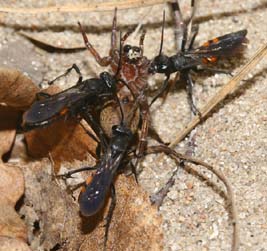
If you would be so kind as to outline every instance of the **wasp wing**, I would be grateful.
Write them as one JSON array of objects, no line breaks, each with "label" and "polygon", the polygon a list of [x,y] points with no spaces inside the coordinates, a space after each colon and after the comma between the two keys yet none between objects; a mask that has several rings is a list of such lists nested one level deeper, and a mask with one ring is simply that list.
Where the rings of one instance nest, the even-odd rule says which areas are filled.
[{"label": "wasp wing", "polygon": [[218,58],[222,57],[226,57],[237,53],[244,48],[244,45],[247,41],[246,37],[247,33],[247,30],[242,30],[235,32],[224,35],[213,39],[206,42],[201,46],[197,48],[187,51],[185,54],[186,57],[190,57],[197,61],[201,62],[202,63],[213,63],[217,62]]},{"label": "wasp wing", "polygon": [[23,121],[22,126],[25,128],[31,128],[44,126],[61,117],[67,116],[71,110],[72,112],[76,105],[83,101],[85,97],[87,97],[88,93],[82,90],[76,86],[73,87],[68,89],[57,94],[51,96],[42,100],[38,100],[33,103],[29,110],[26,111],[23,116]]},{"label": "wasp wing", "polygon": [[89,216],[93,215],[99,211],[102,207],[105,201],[105,199],[109,190],[115,174],[121,162],[122,156],[123,158],[123,153],[119,153],[116,157],[113,157],[109,154],[103,156],[103,161],[100,162],[95,174],[92,179],[89,181],[81,192],[79,198],[80,212],[85,216]]}]

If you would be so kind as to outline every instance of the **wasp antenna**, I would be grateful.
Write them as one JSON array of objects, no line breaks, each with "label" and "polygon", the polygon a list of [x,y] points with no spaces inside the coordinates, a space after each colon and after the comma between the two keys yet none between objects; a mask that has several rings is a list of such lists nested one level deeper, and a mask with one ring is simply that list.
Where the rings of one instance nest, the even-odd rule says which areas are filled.
[{"label": "wasp antenna", "polygon": [[[122,65],[122,34],[120,30],[120,38],[119,42],[120,40],[119,53],[119,61],[117,71],[115,75],[116,78],[119,73]],[[124,120],[124,115],[122,107],[119,99],[116,93],[116,99],[120,108],[121,118],[121,124],[123,124]],[[115,10],[116,12],[116,9]]]},{"label": "wasp antenna", "polygon": [[122,107],[119,99],[116,93],[115,97],[116,95],[116,100],[119,106],[121,115],[121,120],[120,124],[123,125],[124,123],[124,115]]},{"label": "wasp antenna", "polygon": [[162,29],[161,38],[161,42],[160,46],[159,55],[161,55],[163,46],[164,33],[165,19],[165,9],[163,12],[163,18]]}]

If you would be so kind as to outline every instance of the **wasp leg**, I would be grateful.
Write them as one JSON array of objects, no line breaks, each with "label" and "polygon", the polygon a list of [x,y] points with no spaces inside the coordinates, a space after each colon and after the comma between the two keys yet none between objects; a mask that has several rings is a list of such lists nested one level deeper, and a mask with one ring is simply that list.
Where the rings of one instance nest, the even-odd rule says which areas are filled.
[{"label": "wasp leg", "polygon": [[[195,2],[195,0],[191,0],[191,13],[189,18],[186,22],[186,43],[188,42],[190,35],[191,37],[192,30],[193,20],[195,16],[195,11],[196,13],[197,6]],[[194,36],[192,37],[196,36],[197,34],[198,33],[192,35]],[[194,39],[193,37],[193,42],[194,42],[195,37]]]},{"label": "wasp leg", "polygon": [[82,77],[83,78],[81,73],[80,70],[76,64],[73,64],[70,68],[66,70],[66,72],[61,75],[57,77],[53,80],[48,82],[48,85],[50,85],[54,84],[54,82],[61,78],[66,76],[74,69],[79,76],[78,83],[82,81]]},{"label": "wasp leg", "polygon": [[49,94],[44,92],[39,92],[37,93],[36,94],[36,100],[43,100],[48,98],[52,96],[52,95]]},{"label": "wasp leg", "polygon": [[72,178],[72,175],[75,173],[86,171],[92,171],[97,169],[97,167],[96,166],[92,167],[87,166],[77,169],[69,171],[66,173],[58,175],[55,176],[58,177],[65,179]]},{"label": "wasp leg", "polygon": [[99,123],[97,123],[93,116],[89,113],[88,112],[84,112],[83,114],[82,112],[82,116],[88,124],[92,127],[93,131],[97,134],[100,140],[101,147],[105,152],[108,146],[108,145],[105,134],[102,128]]},{"label": "wasp leg", "polygon": [[164,80],[163,84],[156,95],[155,96],[152,100],[149,106],[151,106],[163,93],[168,86],[168,82],[170,77],[170,75],[167,75],[165,80]]},{"label": "wasp leg", "polygon": [[109,208],[108,213],[105,219],[106,223],[104,226],[105,227],[104,244],[104,251],[106,250],[107,246],[108,237],[109,229],[113,214],[116,204],[116,193],[115,188],[113,184],[111,184],[111,203]]},{"label": "wasp leg", "polygon": [[90,135],[88,136],[90,137],[96,142],[99,144],[101,144],[100,140],[91,132],[80,122],[82,121],[79,121],[79,123],[86,133],[86,134]]},{"label": "wasp leg", "polygon": [[178,1],[173,1],[170,3],[173,11],[175,24],[175,36],[177,43],[177,47],[179,51],[182,51],[182,45],[184,42],[184,36],[186,28],[186,25],[183,19],[182,15]]},{"label": "wasp leg", "polygon": [[194,102],[193,95],[193,91],[194,83],[191,77],[191,76],[188,71],[185,71],[181,73],[181,79],[185,81],[186,83],[186,88],[188,96],[188,100],[190,107],[191,110],[194,115],[198,115],[201,119],[202,117],[200,112],[197,108]]},{"label": "wasp leg", "polygon": [[154,194],[153,193],[150,197],[150,201],[152,205],[156,205],[158,209],[162,205],[163,201],[167,195],[171,187],[174,185],[175,181],[175,176],[178,170],[178,168],[176,168],[176,169],[171,176],[165,185],[159,191]]},{"label": "wasp leg", "polygon": [[202,67],[204,66],[200,66],[195,69],[193,70],[196,71],[209,71],[214,73],[227,74],[231,76],[233,76],[232,72],[229,70],[220,69],[214,68],[204,67],[206,66]]}]

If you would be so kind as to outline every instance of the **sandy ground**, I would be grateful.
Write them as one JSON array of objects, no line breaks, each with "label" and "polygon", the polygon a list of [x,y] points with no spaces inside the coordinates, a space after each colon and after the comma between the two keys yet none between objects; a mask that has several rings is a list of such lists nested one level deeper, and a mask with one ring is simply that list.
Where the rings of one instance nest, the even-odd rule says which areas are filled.
[{"label": "sandy ground", "polygon": [[[241,251],[250,250],[267,250],[267,154],[267,117],[266,113],[267,103],[267,60],[265,59],[251,73],[239,89],[225,101],[200,125],[191,134],[195,141],[193,156],[220,168],[231,182],[236,199],[241,230]],[[83,45],[77,26],[77,20],[86,25],[90,40],[102,55],[107,55],[110,44],[110,31],[113,12],[100,13],[40,14],[36,15],[16,14],[0,15],[0,66],[14,66],[25,72],[38,84],[45,79],[52,79],[74,63],[80,65],[83,75],[91,77],[102,71],[87,52],[63,53],[50,53],[38,48],[17,33],[20,31],[33,32],[53,44],[61,42],[64,46]],[[230,224],[229,213],[226,207],[226,201],[204,181],[180,168],[176,176],[176,181],[160,209],[164,219],[165,246],[164,250],[181,250],[185,251],[196,250],[230,250],[232,228]],[[195,22],[199,24],[200,31],[195,44],[199,44],[211,38],[244,28],[248,30],[249,44],[242,59],[231,60],[226,66],[237,72],[239,67],[244,64],[267,39],[267,0],[247,0],[243,1],[231,0],[200,0]],[[190,121],[190,114],[185,91],[182,87],[171,92],[163,105],[159,99],[152,109],[153,125],[166,142],[171,142],[176,134]],[[129,25],[136,25],[142,18],[147,31],[145,42],[145,54],[149,59],[158,54],[163,5],[117,12],[119,26],[125,31]],[[141,163],[145,167],[140,178],[140,183],[150,193],[156,192],[169,178],[175,165],[167,158],[162,162],[155,162],[155,156],[149,156]],[[196,77],[195,96],[199,108],[231,78],[225,75],[201,75]],[[175,52],[172,22],[168,22],[165,29],[164,52],[169,55]],[[46,6],[47,2],[23,1],[18,4],[13,1],[1,1],[0,6],[6,6],[11,3],[12,7],[37,7]],[[156,88],[162,78],[158,77],[149,79],[151,91]],[[189,1],[183,1],[183,9],[187,14]],[[188,141],[184,140],[177,149],[184,149]],[[138,36],[132,40],[138,45]],[[65,5],[68,1],[56,1]],[[216,179],[211,175],[207,174],[216,183]],[[74,82],[74,75],[69,82]],[[171,20],[168,12],[167,19]],[[55,1],[50,1],[51,6]]]}]

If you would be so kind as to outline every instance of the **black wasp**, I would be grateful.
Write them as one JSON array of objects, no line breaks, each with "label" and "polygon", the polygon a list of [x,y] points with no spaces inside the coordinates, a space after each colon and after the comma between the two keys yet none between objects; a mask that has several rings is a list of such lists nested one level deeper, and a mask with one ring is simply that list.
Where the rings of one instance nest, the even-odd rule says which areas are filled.
[{"label": "black wasp", "polygon": [[[115,188],[113,184],[114,177],[117,173],[118,169],[128,162],[124,157],[128,151],[131,141],[133,138],[133,134],[129,128],[128,123],[124,121],[124,117],[122,112],[122,122],[118,125],[114,125],[112,128],[112,135],[108,145],[104,148],[104,152],[98,163],[93,167],[85,167],[71,171],[67,173],[62,175],[62,176],[66,178],[70,178],[72,174],[83,171],[88,170],[96,170],[94,174],[88,178],[85,185],[82,189],[80,193],[78,201],[80,207],[80,211],[82,215],[87,217],[95,214],[100,211],[104,204],[106,200],[107,195],[111,190],[111,196],[112,200],[110,205],[106,219],[105,229],[104,246],[105,251],[108,238],[108,233],[113,213],[116,203],[116,197]],[[133,116],[135,111],[132,111],[126,120],[130,122],[131,120],[130,116]]]},{"label": "black wasp", "polygon": [[[116,78],[120,69],[120,64],[118,67],[118,71],[114,76],[107,72],[102,72],[99,76],[99,78],[94,78],[83,80],[81,73],[77,65],[73,64],[74,65],[64,73],[49,83],[50,84],[54,83],[58,79],[68,74],[73,68],[79,76],[78,82],[72,87],[54,95],[50,95],[42,92],[37,94],[37,98],[38,100],[33,103],[29,110],[24,113],[23,118],[22,126],[24,130],[29,130],[40,127],[44,127],[57,120],[84,114],[86,113],[87,122],[89,122],[91,126],[96,123],[94,118],[87,112],[90,107],[94,108],[106,98],[113,98],[118,99],[116,94],[117,92],[117,82],[120,81],[124,83],[124,81]],[[84,32],[81,25],[79,24],[82,33]]]},{"label": "black wasp", "polygon": [[80,77],[76,85],[66,90],[54,95],[50,95],[45,93],[39,93],[38,96],[40,100],[35,101],[32,105],[29,110],[24,113],[23,117],[23,121],[22,125],[25,130],[27,130],[39,127],[43,127],[61,118],[65,118],[75,116],[88,106],[97,104],[99,100],[103,97],[113,97],[116,93],[116,79],[107,72],[102,72],[98,78],[94,78],[83,80],[80,74],[80,72],[77,66],[74,65],[66,71],[68,72],[72,69],[74,69],[79,73]]},{"label": "black wasp", "polygon": [[154,58],[151,63],[149,69],[149,73],[160,73],[165,74],[166,78],[162,86],[156,96],[153,98],[152,103],[162,94],[167,87],[169,78],[172,73],[177,73],[180,75],[180,79],[185,82],[189,97],[190,106],[194,114],[200,114],[194,104],[192,96],[193,88],[193,81],[190,74],[190,71],[207,70],[219,73],[231,73],[228,71],[206,67],[217,62],[220,57],[226,57],[238,52],[239,52],[246,40],[247,30],[242,30],[221,36],[208,41],[199,47],[193,49],[193,45],[198,32],[198,27],[196,28],[191,37],[190,41],[188,41],[189,33],[191,32],[192,22],[195,11],[194,1],[191,2],[192,9],[192,14],[190,18],[187,22],[182,19],[179,5],[177,1],[171,3],[175,16],[175,22],[178,26],[176,30],[182,36],[177,38],[179,49],[178,53],[170,57],[162,54],[165,12],[163,16],[163,21],[161,41],[159,55]]}]

